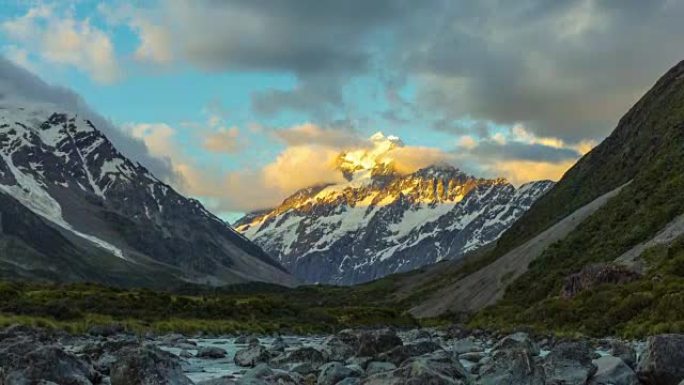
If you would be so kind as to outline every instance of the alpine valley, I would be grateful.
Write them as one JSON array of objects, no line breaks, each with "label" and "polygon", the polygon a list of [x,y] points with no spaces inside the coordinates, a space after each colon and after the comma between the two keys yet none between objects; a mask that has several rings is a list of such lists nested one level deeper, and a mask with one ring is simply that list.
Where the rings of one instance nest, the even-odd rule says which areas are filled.
[{"label": "alpine valley", "polygon": [[464,255],[496,240],[507,229],[540,197],[555,184],[547,180],[527,183],[517,188],[503,179],[484,179],[471,176],[449,165],[435,165],[407,173],[400,173],[391,155],[391,151],[404,145],[399,138],[377,133],[370,138],[368,148],[339,153],[334,167],[344,176],[344,183],[313,186],[301,190],[286,199],[277,208],[248,214],[234,224],[235,228],[263,248],[298,278],[306,282],[350,285],[370,281],[393,273],[404,272],[444,260],[456,260]]}]

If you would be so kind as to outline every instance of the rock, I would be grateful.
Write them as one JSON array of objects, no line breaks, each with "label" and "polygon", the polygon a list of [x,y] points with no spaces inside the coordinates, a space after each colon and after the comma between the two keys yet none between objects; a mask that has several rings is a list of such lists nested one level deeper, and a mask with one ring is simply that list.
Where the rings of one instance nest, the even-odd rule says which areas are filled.
[{"label": "rock", "polygon": [[666,334],[649,337],[646,347],[640,358],[636,371],[639,378],[643,383],[650,385],[678,385],[684,378],[684,335],[680,334]]},{"label": "rock", "polygon": [[296,374],[284,372],[285,371],[271,369],[268,365],[262,363],[247,371],[242,377],[236,381],[236,385],[298,385],[304,380]]},{"label": "rock", "polygon": [[458,340],[463,339],[469,336],[470,332],[467,328],[462,325],[458,324],[453,324],[447,328],[446,333],[446,338],[449,339],[456,339]]},{"label": "rock", "polygon": [[429,340],[433,337],[431,332],[425,329],[413,329],[406,333],[407,338],[411,341],[420,340]]},{"label": "rock", "polygon": [[374,361],[367,364],[366,370],[366,375],[370,376],[379,373],[388,372],[393,370],[397,368],[396,365],[390,362],[384,362]]},{"label": "rock", "polygon": [[343,380],[347,378],[354,377],[359,377],[364,373],[352,369],[345,366],[338,362],[331,362],[322,366],[319,376],[318,375],[317,385],[334,385]]},{"label": "rock", "polygon": [[359,346],[359,342],[358,333],[351,329],[344,329],[336,334],[336,337],[346,344],[357,350]]},{"label": "rock", "polygon": [[495,351],[493,356],[477,368],[478,378],[476,382],[479,385],[493,385],[504,384],[527,385],[544,385],[544,370],[540,363],[536,361],[539,359],[534,356],[526,349],[504,349]]},{"label": "rock", "polygon": [[225,358],[227,353],[224,349],[214,346],[201,346],[197,352],[196,357],[201,358],[216,359]]},{"label": "rock", "polygon": [[110,368],[110,375],[111,385],[128,385],[133,384],[156,385],[191,385],[193,384],[184,374],[178,358],[153,346],[141,346],[133,348],[127,347],[116,352],[117,358]]},{"label": "rock", "polygon": [[303,376],[317,372],[317,368],[315,368],[309,363],[304,362],[306,363],[295,364],[290,370],[290,372],[298,373],[299,374]]},{"label": "rock", "polygon": [[259,343],[258,338],[250,335],[243,335],[238,337],[234,340],[235,345],[236,344],[249,344],[251,343],[256,339]]},{"label": "rock", "polygon": [[566,278],[560,293],[561,297],[567,299],[573,298],[580,292],[605,283],[618,284],[628,283],[640,278],[641,275],[625,266],[617,264],[612,264],[601,263],[590,265],[585,267],[579,272],[571,275]]},{"label": "rock", "polygon": [[470,337],[455,341],[451,346],[450,350],[457,354],[457,355],[465,353],[476,352],[480,352],[484,351],[483,347],[478,343],[476,341],[473,337]]},{"label": "rock", "polygon": [[179,354],[179,357],[188,359],[193,357],[193,354],[186,350],[182,350]]},{"label": "rock", "polygon": [[467,361],[474,363],[478,363],[479,362],[485,357],[485,353],[481,352],[471,352],[469,353],[464,353],[459,355],[459,359]]},{"label": "rock", "polygon": [[190,341],[184,336],[180,334],[169,334],[164,336],[163,336],[159,339],[161,344],[170,346],[174,346],[179,343],[183,343],[194,344],[194,343]]},{"label": "rock", "polygon": [[507,336],[502,339],[493,346],[491,350],[525,350],[529,352],[533,355],[539,355],[540,350],[538,346],[533,342],[527,333],[522,332],[518,332]]},{"label": "rock", "polygon": [[635,372],[620,358],[611,356],[605,356],[593,361],[593,362],[598,368],[595,374],[589,380],[588,385],[639,385],[639,381]]},{"label": "rock", "polygon": [[0,350],[0,366],[4,372],[0,378],[0,384],[14,385],[31,384],[44,384],[48,383],[78,385],[89,385],[99,382],[100,376],[91,365],[73,354],[65,352],[62,348],[56,345],[41,345],[29,339],[21,341],[16,341],[8,346],[4,344],[9,341],[2,340],[4,346]]},{"label": "rock", "polygon": [[579,342],[564,342],[557,344],[545,358],[543,365],[547,384],[578,385],[583,385],[596,372],[597,368],[592,362],[592,357],[594,352],[590,345],[584,340]]},{"label": "rock", "polygon": [[288,345],[284,340],[282,337],[278,336],[279,337],[276,337],[271,345],[271,346],[270,350],[274,352],[283,352],[287,349]]},{"label": "rock", "polygon": [[244,349],[238,350],[235,355],[234,360],[235,364],[239,366],[246,367],[253,367],[261,363],[265,363],[269,361],[271,357],[267,349],[263,345],[258,344],[252,345]]},{"label": "rock", "polygon": [[399,368],[389,372],[380,373],[370,376],[361,383],[367,385],[394,385],[407,384],[414,385],[424,384],[437,385],[458,385],[467,384],[469,380],[469,375],[466,370],[452,355],[447,352],[443,351],[411,358],[403,363]]},{"label": "rock", "polygon": [[366,368],[368,364],[372,361],[373,361],[373,357],[357,357],[355,356],[348,359],[344,362],[348,365],[357,365],[363,368]]},{"label": "rock", "polygon": [[349,377],[337,383],[336,385],[360,385],[361,383],[361,379],[356,377]]},{"label": "rock", "polygon": [[432,341],[427,340],[423,340],[411,344],[398,346],[387,352],[378,355],[376,360],[381,361],[390,362],[398,366],[408,358],[418,356],[443,349],[440,345]]},{"label": "rock", "polygon": [[349,358],[354,355],[354,351],[353,347],[342,341],[343,340],[336,336],[330,336],[324,340],[321,344],[321,349],[324,354],[329,361],[337,361],[344,362]]},{"label": "rock", "polygon": [[196,385],[236,385],[236,380],[234,376],[230,375],[221,377],[209,380],[203,381],[196,383]]},{"label": "rock", "polygon": [[387,329],[382,329],[361,333],[358,338],[359,346],[357,353],[358,356],[374,356],[392,349],[403,344],[402,340],[398,337],[394,331]]},{"label": "rock", "polygon": [[615,357],[622,359],[630,368],[635,369],[637,362],[637,355],[635,349],[629,344],[625,342],[616,340],[610,342],[610,354]]},{"label": "rock", "polygon": [[319,351],[311,347],[304,347],[286,353],[273,359],[272,362],[277,365],[288,365],[306,363],[310,364],[313,368],[317,369],[326,362],[324,355]]}]

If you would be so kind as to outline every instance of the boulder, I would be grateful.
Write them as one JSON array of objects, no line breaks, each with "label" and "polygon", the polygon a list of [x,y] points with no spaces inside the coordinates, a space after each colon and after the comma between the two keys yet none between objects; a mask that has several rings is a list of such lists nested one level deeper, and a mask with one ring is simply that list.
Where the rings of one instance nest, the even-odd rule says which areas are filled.
[{"label": "boulder", "polygon": [[476,352],[480,352],[484,351],[484,350],[480,343],[473,337],[463,338],[452,343],[450,349],[452,351],[457,355],[465,353]]},{"label": "boulder", "polygon": [[544,385],[544,370],[539,361],[538,363],[539,358],[534,356],[526,349],[504,349],[495,351],[492,357],[477,368],[478,377],[476,383],[481,385],[513,384],[518,385]]},{"label": "boulder", "polygon": [[478,363],[487,355],[483,352],[471,352],[469,353],[464,353],[459,355],[459,359],[474,363]]},{"label": "boulder", "polygon": [[197,352],[196,357],[201,358],[216,359],[225,358],[227,353],[224,349],[214,346],[201,346]]},{"label": "boulder", "polygon": [[635,372],[620,358],[612,356],[604,356],[593,361],[593,362],[597,367],[597,371],[589,380],[588,385],[639,385],[639,381]]},{"label": "boulder", "polygon": [[390,362],[398,366],[408,358],[418,356],[443,349],[440,345],[430,340],[423,340],[405,345],[398,346],[387,352],[378,355],[376,360],[381,361]]},{"label": "boulder", "polygon": [[646,347],[640,358],[636,371],[639,378],[642,382],[648,385],[678,385],[684,378],[684,335],[680,334],[666,334],[649,337]]},{"label": "boulder", "polygon": [[388,372],[393,370],[397,368],[396,365],[390,362],[385,362],[373,361],[367,364],[366,371],[366,375],[370,376],[379,373]]},{"label": "boulder", "polygon": [[610,342],[610,349],[609,351],[612,356],[617,357],[623,360],[630,368],[635,369],[637,362],[637,355],[635,349],[629,344],[625,342],[616,340]]},{"label": "boulder", "polygon": [[273,352],[283,352],[287,349],[288,345],[284,340],[282,337],[278,336],[279,337],[276,337],[271,345],[270,350]]},{"label": "boulder", "polygon": [[403,344],[402,340],[397,336],[395,332],[389,329],[383,329],[379,330],[369,331],[361,333],[358,337],[359,345],[357,353],[358,356],[374,356],[392,349]]},{"label": "boulder", "polygon": [[247,335],[246,335],[243,335],[236,337],[234,341],[235,344],[246,344],[248,343],[248,339],[252,337]]},{"label": "boulder", "polygon": [[466,338],[466,337],[470,336],[470,331],[465,326],[458,324],[452,324],[447,328],[445,337],[448,339],[457,339],[457,340]]},{"label": "boulder", "polygon": [[329,361],[339,361],[343,362],[354,355],[354,348],[343,341],[343,340],[336,336],[330,336],[324,340],[321,344],[321,350]]},{"label": "boulder", "polygon": [[22,341],[21,345],[7,346],[0,350],[0,366],[4,372],[0,376],[0,384],[14,385],[48,383],[79,385],[89,385],[99,382],[100,377],[91,364],[72,354],[64,351],[59,345],[41,345],[33,341]]},{"label": "boulder", "polygon": [[606,263],[600,263],[587,266],[577,273],[571,275],[566,278],[560,293],[561,297],[567,299],[573,298],[580,292],[594,287],[599,285],[608,283],[615,284],[623,284],[628,283],[640,278],[640,274],[623,265]]},{"label": "boulder", "polygon": [[545,358],[543,365],[547,384],[570,385],[584,385],[591,376],[596,372],[597,368],[592,361],[594,351],[587,341],[579,341],[577,342],[562,342],[556,345]]},{"label": "boulder", "polygon": [[291,351],[274,358],[271,362],[276,365],[280,366],[307,363],[311,365],[315,369],[317,369],[326,362],[326,360],[322,352],[311,347],[304,347]]},{"label": "boulder", "polygon": [[197,385],[236,385],[236,380],[234,376],[230,375],[226,376],[225,376],[213,379],[202,381],[195,384]]},{"label": "boulder", "polygon": [[331,362],[322,366],[317,381],[317,385],[335,385],[339,382],[347,378],[355,377],[357,378],[362,376],[363,372],[347,367],[342,364],[338,362]]},{"label": "boulder", "polygon": [[422,384],[439,385],[460,385],[467,384],[469,380],[469,375],[466,370],[452,355],[447,352],[442,351],[422,356],[411,358],[403,363],[400,367],[392,371],[375,374],[366,378],[362,383],[365,385],[401,385],[405,384],[416,385]]},{"label": "boulder", "polygon": [[110,368],[110,375],[111,385],[128,385],[133,384],[156,385],[190,385],[194,384],[184,374],[179,359],[175,356],[169,353],[163,351],[153,346],[140,346],[138,347],[127,347],[116,352],[117,359],[112,364]]},{"label": "boulder", "polygon": [[265,363],[270,360],[271,356],[267,349],[263,345],[257,344],[255,345],[253,344],[248,347],[244,349],[239,350],[235,353],[234,360],[235,364],[242,367],[253,367],[261,363]]},{"label": "boulder", "polygon": [[247,371],[241,378],[236,381],[236,385],[299,385],[303,380],[301,377],[294,373],[289,373],[279,370],[275,370],[262,363]]},{"label": "boulder", "polygon": [[540,351],[539,347],[532,340],[527,333],[521,332],[516,333],[512,334],[505,337],[496,343],[492,348],[492,350],[524,350],[528,351],[532,355],[539,355]]},{"label": "boulder", "polygon": [[349,377],[337,383],[336,385],[360,385],[361,383],[361,379],[357,377]]}]

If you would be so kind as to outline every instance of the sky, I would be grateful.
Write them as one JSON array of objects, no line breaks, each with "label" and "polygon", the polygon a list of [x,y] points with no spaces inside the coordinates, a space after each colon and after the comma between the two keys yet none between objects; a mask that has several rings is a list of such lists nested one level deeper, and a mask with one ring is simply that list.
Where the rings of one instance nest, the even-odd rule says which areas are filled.
[{"label": "sky", "polygon": [[0,99],[13,95],[49,100],[98,119],[100,127],[123,152],[184,193],[198,198],[220,216],[230,220],[248,211],[272,207],[299,188],[340,180],[331,160],[340,152],[369,146],[369,136],[379,131],[400,137],[406,145],[398,156],[408,172],[429,162],[447,162],[479,177],[505,177],[516,185],[536,179],[557,179],[579,158],[609,134],[629,107],[669,68],[684,58],[684,0],[522,0],[518,1],[414,0],[191,0],[107,1],[85,0],[36,1],[0,0]]}]

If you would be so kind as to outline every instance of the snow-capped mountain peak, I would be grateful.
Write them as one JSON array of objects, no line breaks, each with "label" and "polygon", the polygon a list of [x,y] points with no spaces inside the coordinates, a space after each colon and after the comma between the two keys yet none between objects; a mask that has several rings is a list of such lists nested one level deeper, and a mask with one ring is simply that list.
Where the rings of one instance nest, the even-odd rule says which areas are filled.
[{"label": "snow-capped mountain peak", "polygon": [[377,132],[369,138],[370,146],[343,152],[339,155],[337,163],[337,169],[343,172],[344,176],[349,180],[370,179],[375,176],[391,174],[395,172],[393,166],[393,160],[391,154],[392,150],[399,147],[403,147],[404,143],[396,136],[386,136],[381,132]]},{"label": "snow-capped mountain peak", "polygon": [[[196,200],[185,198],[150,174],[146,168],[127,159],[89,119],[47,104],[17,104],[4,101],[0,107],[0,201],[22,206],[42,221],[44,232],[58,232],[62,238],[16,233],[18,226],[3,226],[4,213],[17,213],[21,208],[0,206],[0,237],[24,237],[29,249],[41,250],[44,241],[60,239],[66,259],[82,256],[86,260],[52,260],[48,263],[41,262],[40,269],[51,271],[64,270],[63,280],[107,279],[125,284],[128,278],[120,274],[127,271],[132,275],[151,269],[174,275],[179,282],[183,280],[218,284],[238,281],[265,280],[292,282],[291,278],[268,255],[209,212]],[[28,256],[11,269],[26,268]],[[90,269],[74,271],[92,263]],[[24,275],[37,275],[33,272],[23,271]],[[0,242],[0,255],[3,248],[6,243]],[[34,250],[26,254],[36,258]],[[17,252],[7,252],[2,255],[13,255]]]},{"label": "snow-capped mountain peak", "polygon": [[316,186],[301,190],[289,197],[277,208],[247,215],[235,224],[237,230],[260,245],[301,279],[310,282],[349,284],[367,281],[395,272],[404,271],[441,260],[457,258],[498,238],[533,202],[553,185],[551,181],[532,182],[517,189],[504,179],[484,179],[473,177],[450,165],[433,165],[405,175],[396,172],[391,151],[404,145],[398,138],[377,133],[371,137],[372,147],[340,153],[337,165],[348,180],[344,183]]}]

